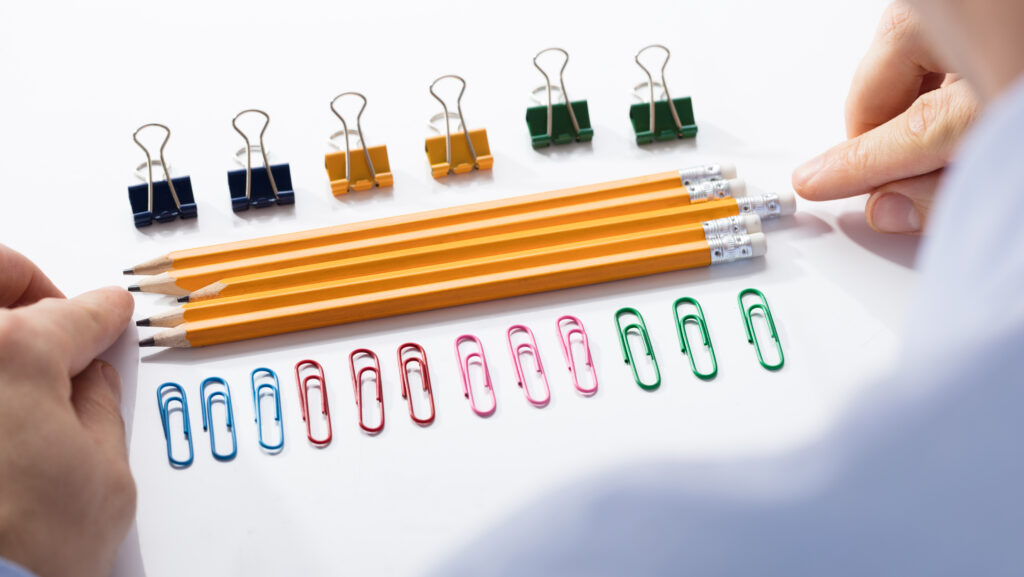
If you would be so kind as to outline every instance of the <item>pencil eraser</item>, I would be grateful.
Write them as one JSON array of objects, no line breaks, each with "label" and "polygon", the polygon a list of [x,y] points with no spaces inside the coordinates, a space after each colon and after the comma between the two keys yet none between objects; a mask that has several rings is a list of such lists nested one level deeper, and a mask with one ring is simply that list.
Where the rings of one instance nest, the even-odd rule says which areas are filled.
[{"label": "pencil eraser", "polygon": [[743,220],[745,228],[748,234],[762,233],[763,229],[762,230],[761,220],[759,216],[755,214],[746,214],[741,217]]},{"label": "pencil eraser", "polygon": [[765,235],[761,233],[755,233],[749,235],[752,252],[752,257],[760,257],[765,255],[767,248]]},{"label": "pencil eraser", "polygon": [[796,212],[796,202],[795,193],[792,191],[779,191],[777,194],[782,216],[791,215]]},{"label": "pencil eraser", "polygon": [[730,193],[733,198],[746,197],[748,193],[745,180],[732,178],[727,181]]},{"label": "pencil eraser", "polygon": [[721,174],[721,178],[726,179],[733,179],[737,177],[737,169],[735,164],[729,163],[721,163],[719,165]]}]

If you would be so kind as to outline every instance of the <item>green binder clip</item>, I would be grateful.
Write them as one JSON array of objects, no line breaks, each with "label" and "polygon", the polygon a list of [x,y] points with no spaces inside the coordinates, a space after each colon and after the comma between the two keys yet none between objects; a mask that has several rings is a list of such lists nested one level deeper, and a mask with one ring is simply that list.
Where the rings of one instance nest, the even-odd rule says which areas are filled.
[{"label": "green binder clip", "polygon": [[[781,369],[784,363],[783,352],[779,338],[766,298],[760,290],[749,288],[740,292],[737,300],[745,326],[748,342],[754,345],[759,362],[763,368],[773,371]],[[753,328],[752,315],[754,311],[759,311],[767,324],[770,336],[774,341],[778,356],[778,361],[774,364],[767,363],[762,354],[761,347]],[[748,295],[754,295],[761,301],[746,307],[743,302],[743,298]]]},{"label": "green binder clip", "polygon": [[[665,79],[665,69],[670,57],[670,52],[664,45],[654,44],[641,49],[635,56],[635,61],[644,71],[648,78],[647,82],[639,84],[634,89],[635,93],[646,87],[649,91],[649,102],[633,104],[630,109],[630,118],[636,137],[637,145],[648,144],[655,141],[663,141],[695,137],[698,131],[694,116],[691,97],[672,99],[669,93]],[[655,83],[649,69],[640,62],[640,55],[650,48],[658,48],[665,51],[665,60],[661,67],[661,83]],[[655,87],[660,87],[664,94],[664,100],[655,100]]]},{"label": "green binder clip", "polygon": [[[661,377],[647,328],[642,316],[635,308],[625,307],[615,312],[615,321],[624,357],[625,363],[631,366],[635,382],[641,388],[648,391],[656,390],[661,385]],[[655,375],[654,381],[650,383],[645,383],[641,380],[632,351],[629,345],[627,336],[631,332],[636,332],[641,338],[644,345],[644,354],[649,357],[650,361],[653,366]],[[632,315],[636,317],[635,321],[623,327],[620,318],[625,315]]]},{"label": "green binder clip", "polygon": [[[587,100],[569,101],[564,82],[564,72],[569,59],[567,52],[560,48],[548,48],[538,53],[533,60],[535,67],[545,76],[546,86],[539,87],[532,92],[535,98],[541,91],[546,91],[547,104],[527,108],[526,119],[534,150],[544,148],[552,144],[564,144],[572,142],[586,142],[592,140],[593,132],[590,122]],[[549,76],[538,63],[538,57],[547,52],[560,52],[566,57],[559,72],[559,87],[553,88]],[[555,102],[555,92],[557,92],[563,102]]]},{"label": "green binder clip", "polygon": [[[702,309],[698,302],[690,297],[683,297],[676,300],[673,304],[673,312],[675,319],[682,353],[688,357],[693,374],[703,380],[713,379],[717,374],[718,367],[716,357]],[[694,323],[700,332],[703,344],[706,348],[711,361],[711,369],[707,372],[699,372],[694,357],[694,352],[689,343],[685,327],[686,323]],[[697,312],[679,316],[679,307],[685,303],[694,306]]]}]

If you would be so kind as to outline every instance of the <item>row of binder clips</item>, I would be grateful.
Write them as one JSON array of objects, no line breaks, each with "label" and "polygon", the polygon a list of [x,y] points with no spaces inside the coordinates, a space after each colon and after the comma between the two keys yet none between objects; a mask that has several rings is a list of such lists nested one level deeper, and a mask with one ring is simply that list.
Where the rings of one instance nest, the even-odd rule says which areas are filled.
[{"label": "row of binder clips", "polygon": [[[217,461],[230,461],[236,457],[238,449],[231,392],[228,383],[220,377],[210,377],[202,382],[199,388],[203,430],[209,432],[211,453]],[[366,434],[375,435],[384,430],[383,376],[378,356],[371,349],[361,348],[350,352],[349,362],[359,426]],[[325,371],[316,360],[298,361],[294,368],[302,418],[306,425],[307,438],[314,447],[327,447],[333,437]],[[718,365],[704,313],[699,303],[693,297],[682,297],[672,304],[682,353],[689,358],[692,373],[702,380],[711,380],[717,375]],[[615,322],[625,363],[631,367],[635,382],[642,389],[652,391],[660,387],[661,376],[648,330],[640,311],[626,306],[615,313]],[[497,402],[482,341],[474,335],[464,334],[456,338],[454,347],[464,394],[473,412],[481,417],[489,417],[497,410]],[[506,339],[518,385],[531,405],[540,408],[549,405],[551,393],[541,356],[532,329],[517,323],[507,329]],[[407,400],[410,419],[419,426],[430,426],[435,418],[434,398],[426,352],[421,345],[412,342],[400,345],[397,352],[402,397]],[[169,463],[174,467],[181,468],[191,465],[194,455],[190,418],[185,389],[179,384],[167,381],[156,392]],[[285,447],[280,385],[277,374],[269,368],[261,367],[251,371],[250,384],[258,442],[264,451],[275,454]],[[766,297],[755,288],[739,292],[738,301],[748,340],[755,348],[759,363],[767,370],[780,370],[784,363],[783,351]],[[593,396],[598,390],[597,373],[582,320],[565,314],[556,321],[562,352],[575,389],[584,396]],[[776,349],[777,361],[765,360],[752,321],[755,315],[761,316]],[[699,371],[686,329],[689,323],[696,326],[708,355],[710,369]],[[653,371],[653,378],[644,382],[628,340],[632,333],[639,338]],[[218,449],[213,423],[214,403],[223,404],[226,430],[230,438],[230,449]],[[171,412],[179,411],[187,451],[174,451],[171,430]],[[363,387],[373,385],[379,420],[367,422],[363,406]],[[311,389],[318,396],[323,426],[319,435],[314,430],[314,414],[310,408]],[[417,414],[412,391],[415,377],[426,398],[426,409]],[[476,399],[472,379],[475,367],[483,380],[478,384],[489,398],[485,401]],[[531,390],[523,359],[531,359],[538,390]],[[263,411],[264,398],[273,404],[273,422]],[[691,306],[693,311],[681,315],[680,310]]]},{"label": "row of binder clips", "polygon": [[[393,186],[393,180],[386,145],[368,146],[360,123],[368,101],[360,92],[345,92],[335,97],[329,105],[343,126],[327,139],[334,151],[326,154],[325,165],[332,193],[336,196],[350,192]],[[128,190],[136,227],[197,217],[198,213],[190,176],[173,177],[163,153],[172,132],[165,124],[151,123],[139,127],[132,137],[147,159],[136,167],[136,174],[144,183],[130,186]],[[466,86],[465,79],[456,75],[443,75],[429,86],[430,93],[441,105],[442,111],[430,118],[429,126],[439,134],[426,138],[425,147],[433,178],[438,179],[451,175],[490,169],[493,164],[486,128],[468,130],[461,105]],[[235,116],[231,123],[246,144],[235,153],[235,160],[245,168],[229,171],[227,177],[232,210],[237,213],[253,208],[295,204],[288,163],[271,164],[263,139],[271,118],[263,110],[247,109]],[[570,55],[560,47],[541,50],[532,60],[546,82],[531,93],[540,105],[527,108],[526,120],[533,148],[538,149],[554,144],[591,141],[593,134],[586,100],[570,101],[565,87],[564,74]],[[697,129],[690,97],[671,99],[665,80],[665,70],[671,53],[663,45],[652,45],[639,50],[634,59],[647,76],[647,81],[634,87],[635,95],[646,92],[648,97],[631,106],[629,113],[637,144],[697,136]],[[650,70],[640,61],[641,54],[650,49],[664,50],[665,59],[660,71],[661,82],[655,82]],[[538,60],[544,53],[557,52],[564,56],[555,87]],[[344,97],[362,100],[353,130],[335,105]],[[456,81],[461,84],[453,112],[435,89],[444,80]],[[157,159],[139,139],[139,133],[147,129],[164,130]],[[251,139],[238,125],[239,118],[249,114],[262,116],[263,122],[257,138]],[[154,167],[159,167],[163,174],[163,180],[154,179]],[[543,102],[537,97],[541,92],[547,94]],[[259,158],[253,166],[254,154]]]}]

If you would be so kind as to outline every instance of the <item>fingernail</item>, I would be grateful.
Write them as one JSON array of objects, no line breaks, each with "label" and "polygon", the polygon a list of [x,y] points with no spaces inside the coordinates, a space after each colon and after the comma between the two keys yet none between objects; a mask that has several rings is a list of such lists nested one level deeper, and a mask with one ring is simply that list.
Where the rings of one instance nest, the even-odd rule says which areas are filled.
[{"label": "fingernail", "polygon": [[116,369],[111,365],[103,361],[100,361],[101,372],[106,382],[114,394],[119,403],[122,397],[121,382],[120,376]]},{"label": "fingernail", "polygon": [[820,171],[824,162],[824,155],[819,155],[806,162],[797,168],[793,173],[792,182],[795,189],[799,192],[803,191]]},{"label": "fingernail", "polygon": [[895,193],[889,193],[883,195],[874,202],[871,211],[871,225],[878,231],[888,233],[904,233],[917,232],[921,230],[921,220],[913,203],[908,197]]}]

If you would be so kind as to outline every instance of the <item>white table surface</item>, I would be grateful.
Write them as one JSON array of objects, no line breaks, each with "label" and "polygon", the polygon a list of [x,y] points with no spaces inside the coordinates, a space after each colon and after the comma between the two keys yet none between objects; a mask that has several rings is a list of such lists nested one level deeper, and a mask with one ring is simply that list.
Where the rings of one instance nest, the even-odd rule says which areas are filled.
[{"label": "white table surface", "polygon": [[[0,116],[0,240],[32,258],[70,295],[106,284],[127,285],[120,269],[171,250],[650,173],[712,161],[733,161],[754,191],[788,190],[795,165],[843,137],[842,110],[848,82],[886,2],[732,1],[647,2],[611,9],[595,3],[273,3],[22,3],[4,8],[0,23],[0,75],[4,86]],[[134,343],[149,331],[130,329],[106,356],[123,374],[131,463],[139,488],[137,526],[119,554],[117,575],[421,575],[523,504],[595,472],[662,459],[732,459],[785,452],[815,440],[841,417],[853,398],[890,361],[914,278],[915,239],[878,235],[863,224],[863,199],[821,204],[800,201],[798,216],[767,224],[769,251],[765,259],[194,350],[139,350]],[[199,204],[199,221],[134,229],[125,191],[142,156],[130,134],[145,122],[166,122],[174,131],[166,156],[178,175],[190,174]],[[426,90],[433,77],[456,72],[469,81],[463,108],[471,128],[487,127],[496,164],[491,172],[433,181],[422,150],[426,119],[439,108]],[[266,138],[275,160],[291,163],[296,207],[232,214],[224,176],[241,141],[229,124],[235,112],[251,107],[265,108],[273,118]],[[363,123],[370,144],[388,144],[395,188],[333,198],[323,168],[326,136],[340,127],[327,106],[332,96],[359,89],[370,99]],[[530,90],[542,80],[530,61],[538,49],[560,45],[573,55],[565,76],[572,99],[588,99],[595,133],[593,144],[532,151],[523,118]],[[637,148],[628,119],[632,86],[644,79],[632,59],[637,49],[656,41],[674,50],[667,74],[674,96],[692,95],[700,131],[698,139]],[[697,381],[679,351],[669,305],[684,294],[700,299],[708,318],[721,370],[714,382]],[[620,355],[611,315],[621,305],[640,308],[650,328],[665,382],[656,393],[640,391]],[[785,368],[776,374],[760,369],[746,340],[734,297],[744,287],[760,287],[769,298],[787,356]],[[321,451],[306,443],[292,371],[296,360],[317,358],[326,368],[335,442]],[[357,428],[347,356],[356,347],[372,347],[383,359],[387,428],[375,438]],[[395,348],[408,339],[422,343],[429,353],[438,419],[430,428],[415,427],[399,394]],[[239,451],[231,463],[214,462],[200,421],[198,385],[214,374],[232,384]],[[168,467],[153,389],[165,380],[182,383],[188,390],[196,458],[190,469]],[[552,403],[539,410],[528,405],[514,380],[503,331],[517,321],[535,329],[552,388]],[[451,343],[466,331],[482,338],[499,400],[497,414],[486,420],[474,415],[463,397]],[[264,455],[257,447],[248,375],[257,366],[273,367],[282,379],[286,446],[279,455]],[[590,335],[601,387],[595,398],[584,398],[572,391],[553,327],[557,316],[581,316]],[[140,295],[136,318],[171,306],[171,298]]]}]

